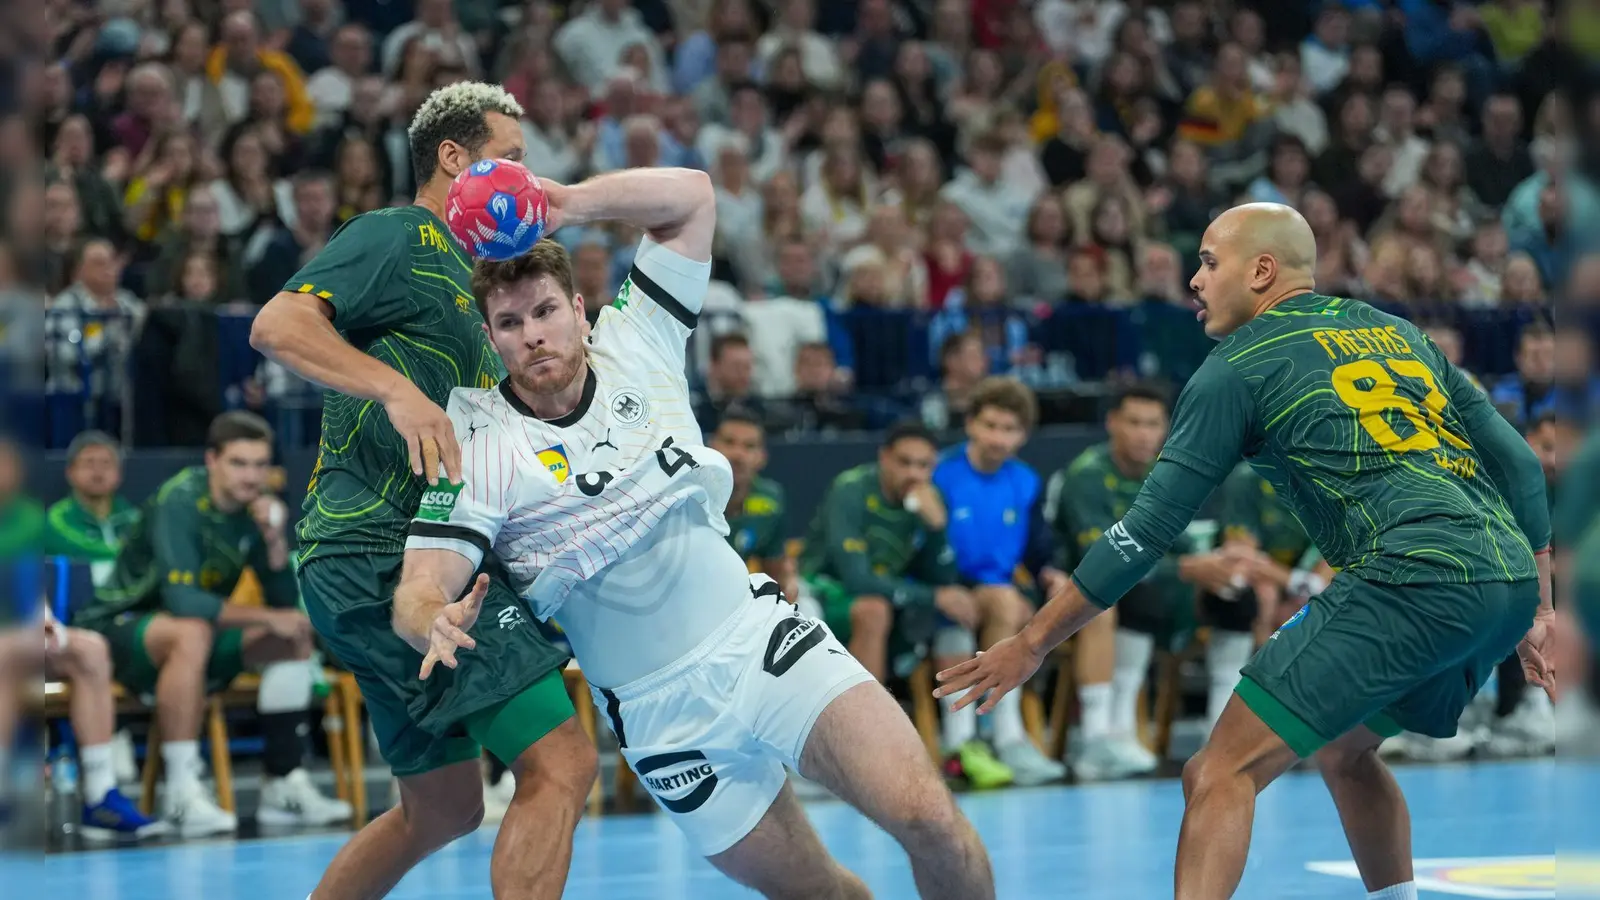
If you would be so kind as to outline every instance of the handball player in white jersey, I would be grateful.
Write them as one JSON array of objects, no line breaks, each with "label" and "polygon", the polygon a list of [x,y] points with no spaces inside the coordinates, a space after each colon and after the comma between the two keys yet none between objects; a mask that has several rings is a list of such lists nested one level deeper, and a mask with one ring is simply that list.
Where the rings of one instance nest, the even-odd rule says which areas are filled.
[{"label": "handball player in white jersey", "polygon": [[514,615],[476,622],[478,587],[459,601],[487,554],[497,555],[535,615],[561,624],[633,771],[698,850],[728,876],[773,898],[866,898],[864,883],[830,859],[787,783],[785,765],[832,790],[894,836],[908,853],[922,897],[985,900],[996,893],[988,857],[899,706],[818,620],[800,614],[765,576],[752,576],[724,538],[732,475],[726,458],[703,444],[685,377],[685,346],[707,291],[715,216],[713,189],[704,172],[680,169],[635,169],[604,175],[570,187],[547,183],[551,228],[616,219],[645,231],[630,277],[590,330],[565,250],[548,239],[512,262],[477,264],[472,291],[510,376],[494,390],[455,390],[448,408],[461,446],[463,485],[428,493],[410,532],[395,609],[397,631],[428,654],[423,675],[438,661],[453,667],[458,649],[473,651],[473,630],[536,627]]}]

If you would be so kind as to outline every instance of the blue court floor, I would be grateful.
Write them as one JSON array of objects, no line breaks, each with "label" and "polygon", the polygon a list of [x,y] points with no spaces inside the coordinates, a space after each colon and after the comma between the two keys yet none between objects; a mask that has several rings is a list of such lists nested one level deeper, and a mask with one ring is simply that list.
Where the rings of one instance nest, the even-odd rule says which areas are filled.
[{"label": "blue court floor", "polygon": [[[1423,897],[1544,898],[1555,897],[1555,847],[1598,848],[1600,775],[1595,769],[1537,761],[1402,768],[1397,772],[1411,804],[1419,881]],[[1177,781],[1163,780],[1088,787],[1058,787],[967,795],[961,801],[991,851],[1002,899],[1056,898],[1120,900],[1169,897],[1182,798]],[[303,900],[345,835],[314,836],[89,852],[5,863],[0,897],[34,900],[177,900]],[[1334,809],[1316,773],[1294,773],[1260,797],[1249,864],[1239,898],[1361,898],[1365,895],[1353,872]],[[567,898],[615,900],[725,900],[752,897],[693,856],[665,816],[655,814],[586,820],[579,829]],[[904,857],[888,837],[839,802],[812,804],[812,817],[832,852],[866,880],[880,900],[909,900],[916,896]],[[488,859],[495,833],[487,828],[432,857],[390,895],[397,900],[488,899]],[[1563,869],[1567,883],[1595,874],[1591,867]]]}]

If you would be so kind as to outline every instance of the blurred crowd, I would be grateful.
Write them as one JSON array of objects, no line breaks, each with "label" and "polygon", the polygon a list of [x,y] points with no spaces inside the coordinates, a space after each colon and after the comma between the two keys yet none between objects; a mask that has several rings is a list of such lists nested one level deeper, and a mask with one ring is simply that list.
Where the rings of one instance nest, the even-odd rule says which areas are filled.
[{"label": "blurred crowd", "polygon": [[[564,7],[542,0],[48,0],[16,10],[4,36],[22,60],[4,81],[0,127],[0,317],[11,382],[117,406],[131,403],[127,367],[143,352],[172,363],[139,371],[171,403],[192,401],[196,435],[224,405],[265,408],[297,387],[267,367],[218,384],[215,312],[250,313],[351,217],[413,196],[405,126],[429,91],[462,78],[500,81],[522,102],[530,169],[562,182],[625,166],[692,165],[713,174],[720,208],[715,277],[696,363],[708,407],[741,395],[773,407],[774,429],[807,430],[882,424],[925,404],[930,425],[961,414],[963,392],[985,374],[1015,374],[1044,390],[1109,374],[1184,380],[1208,346],[1184,316],[1189,267],[1204,227],[1219,209],[1245,199],[1291,203],[1305,213],[1319,237],[1318,288],[1397,306],[1445,326],[1474,311],[1600,307],[1600,14],[1592,5],[1531,0],[1162,0],[593,0]],[[561,235],[575,253],[578,286],[594,311],[607,303],[630,263],[637,235],[595,228]],[[1125,313],[1138,329],[1137,348],[1093,367],[1069,354],[1085,310]],[[956,387],[943,402],[866,408],[850,386],[890,387],[912,373]],[[881,373],[885,341],[851,324],[881,311],[915,316],[914,351]],[[1482,342],[1468,335],[1465,365],[1495,369],[1505,360],[1473,359]]]}]

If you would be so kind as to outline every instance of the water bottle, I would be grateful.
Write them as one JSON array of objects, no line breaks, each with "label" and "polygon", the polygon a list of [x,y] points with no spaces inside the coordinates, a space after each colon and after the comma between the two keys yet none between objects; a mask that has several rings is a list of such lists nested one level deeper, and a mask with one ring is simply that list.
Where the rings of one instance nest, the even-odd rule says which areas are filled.
[{"label": "water bottle", "polygon": [[51,759],[49,784],[51,792],[50,813],[56,826],[63,836],[70,836],[76,833],[81,815],[81,798],[79,787],[77,760],[67,747],[60,747]]}]

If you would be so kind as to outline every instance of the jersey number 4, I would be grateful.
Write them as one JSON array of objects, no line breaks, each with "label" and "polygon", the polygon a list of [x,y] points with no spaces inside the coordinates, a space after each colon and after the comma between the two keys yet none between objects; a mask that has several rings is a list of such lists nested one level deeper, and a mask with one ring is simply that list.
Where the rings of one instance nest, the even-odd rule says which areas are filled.
[{"label": "jersey number 4", "polygon": [[[698,468],[699,464],[689,453],[673,445],[673,438],[669,436],[655,453],[656,460],[662,471],[668,476],[673,476],[686,467],[691,469]],[[588,473],[579,474],[576,479],[577,485],[583,494],[590,497],[598,496],[615,477],[613,473],[602,470],[592,474]]]},{"label": "jersey number 4", "polygon": [[[1443,416],[1448,400],[1438,387],[1435,376],[1422,361],[1411,359],[1365,359],[1338,366],[1332,373],[1333,388],[1341,400],[1354,410],[1361,425],[1383,450],[1393,452],[1430,451],[1445,443],[1459,450],[1471,450],[1470,444],[1446,428]],[[1419,380],[1428,388],[1420,409],[1416,403],[1397,392],[1398,385],[1395,376]],[[1401,438],[1386,416],[1392,412],[1406,419],[1415,430],[1411,435]]]}]

